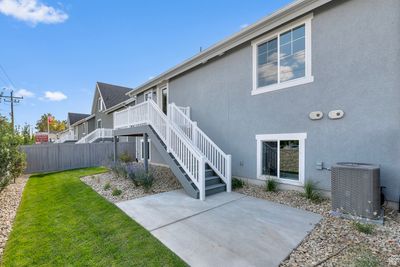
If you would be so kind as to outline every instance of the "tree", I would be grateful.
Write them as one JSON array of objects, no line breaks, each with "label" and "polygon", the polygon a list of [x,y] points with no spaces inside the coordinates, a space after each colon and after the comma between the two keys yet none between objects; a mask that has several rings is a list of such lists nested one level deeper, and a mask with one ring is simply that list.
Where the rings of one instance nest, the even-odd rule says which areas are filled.
[{"label": "tree", "polygon": [[21,175],[24,170],[26,166],[25,154],[19,150],[19,145],[23,143],[23,136],[14,133],[11,123],[7,121],[6,117],[0,117],[0,191],[12,180]]},{"label": "tree", "polygon": [[27,124],[25,124],[22,128],[19,126],[16,127],[16,134],[20,135],[22,138],[22,143],[23,145],[27,145],[34,144],[35,142],[34,136],[32,135],[30,130],[31,126]]},{"label": "tree", "polygon": [[39,120],[37,121],[36,126],[35,128],[40,132],[47,132],[48,130],[48,118],[51,117],[52,119],[50,123],[49,128],[50,132],[61,132],[66,130],[67,126],[67,122],[64,120],[56,120],[54,116],[50,113],[46,113],[48,114],[43,114]]}]

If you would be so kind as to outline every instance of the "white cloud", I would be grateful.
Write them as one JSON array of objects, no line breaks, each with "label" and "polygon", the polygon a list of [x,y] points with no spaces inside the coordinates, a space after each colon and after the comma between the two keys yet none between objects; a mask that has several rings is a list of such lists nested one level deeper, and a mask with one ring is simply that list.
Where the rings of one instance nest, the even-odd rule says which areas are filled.
[{"label": "white cloud", "polygon": [[42,100],[57,101],[61,101],[67,99],[67,96],[63,93],[59,91],[46,91],[44,97],[45,98],[41,98]]},{"label": "white cloud", "polygon": [[61,23],[68,19],[68,15],[63,11],[39,2],[38,0],[0,0],[0,12],[7,16],[11,16],[19,20],[25,21],[34,25],[39,23],[52,24]]},{"label": "white cloud", "polygon": [[240,29],[243,29],[249,26],[249,24],[242,24],[241,26],[240,24]]},{"label": "white cloud", "polygon": [[23,97],[28,98],[36,96],[34,94],[34,93],[28,90],[25,89],[22,89],[18,90],[15,94],[15,96],[19,97]]}]

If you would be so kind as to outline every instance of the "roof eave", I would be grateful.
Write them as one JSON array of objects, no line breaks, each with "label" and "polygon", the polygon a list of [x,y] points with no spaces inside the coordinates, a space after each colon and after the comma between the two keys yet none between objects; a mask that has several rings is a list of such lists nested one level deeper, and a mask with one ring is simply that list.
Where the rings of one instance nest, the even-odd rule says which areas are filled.
[{"label": "roof eave", "polygon": [[108,114],[114,111],[119,108],[124,106],[136,100],[136,98],[130,98],[113,106],[108,109],[107,109],[104,111]]},{"label": "roof eave", "polygon": [[76,126],[94,117],[95,115],[96,114],[91,114],[91,115],[85,118],[78,121],[71,125],[72,126]]},{"label": "roof eave", "polygon": [[262,34],[280,26],[285,23],[309,12],[320,6],[332,1],[333,0],[298,0],[282,8],[268,16],[249,26],[237,33],[217,43],[204,51],[159,75],[145,83],[128,92],[127,95],[132,96],[136,95],[174,77],[175,76],[201,64],[205,63],[212,58],[223,55],[227,51],[248,41]]}]

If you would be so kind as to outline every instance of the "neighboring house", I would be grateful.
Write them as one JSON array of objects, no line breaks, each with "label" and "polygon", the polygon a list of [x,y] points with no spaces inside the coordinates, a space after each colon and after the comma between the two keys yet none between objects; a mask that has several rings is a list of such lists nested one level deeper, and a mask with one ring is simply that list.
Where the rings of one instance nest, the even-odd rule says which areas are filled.
[{"label": "neighboring house", "polygon": [[[381,165],[381,183],[387,198],[392,201],[398,201],[400,190],[400,144],[398,140],[400,132],[400,49],[400,0],[379,1],[365,0],[332,1],[328,0],[301,0],[294,2],[167,71],[133,90],[128,94],[138,102],[135,107],[116,113],[118,121],[115,125],[117,135],[144,135],[138,139],[151,138],[150,161],[170,165],[172,169],[180,168],[198,190],[193,195],[198,198],[203,182],[197,181],[204,178],[202,166],[192,165],[204,161],[199,154],[199,137],[191,137],[194,124],[181,118],[181,123],[169,113],[171,103],[190,108],[191,118],[216,145],[209,145],[208,161],[217,159],[213,170],[229,161],[227,156],[232,155],[231,171],[233,176],[246,179],[250,182],[261,183],[268,178],[276,178],[282,185],[300,187],[309,179],[316,181],[321,189],[330,190],[330,165],[344,161],[374,163]],[[167,120],[151,104],[140,106],[142,101],[152,98],[162,111],[168,114]],[[192,141],[190,146],[184,138],[170,130],[176,126],[187,131],[186,136]],[[140,115],[151,128],[141,127]],[[172,154],[173,160],[169,160],[163,149]],[[155,149],[160,156],[155,158]]]},{"label": "neighboring house", "polygon": [[74,113],[69,112],[67,116],[67,129],[64,131],[58,134],[58,138],[57,143],[75,142],[80,139],[79,138],[79,126],[81,125],[82,129],[81,130],[82,133],[85,126],[78,123],[82,121],[83,121],[90,116],[90,114]]},{"label": "neighboring house", "polygon": [[[130,88],[99,82],[97,81],[93,99],[91,114],[83,117],[79,120],[72,124],[78,139],[77,143],[82,143],[102,141],[112,141],[113,117],[113,112],[135,104],[135,99],[128,96],[127,93],[132,89]],[[127,141],[126,137],[123,141]]]}]

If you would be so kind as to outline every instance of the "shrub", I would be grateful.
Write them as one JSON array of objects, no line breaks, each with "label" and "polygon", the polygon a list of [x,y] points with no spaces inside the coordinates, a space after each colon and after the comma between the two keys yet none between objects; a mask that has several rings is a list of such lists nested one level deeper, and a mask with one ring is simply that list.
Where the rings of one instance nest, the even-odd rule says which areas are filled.
[{"label": "shrub", "polygon": [[366,224],[355,221],[353,223],[353,227],[359,231],[359,232],[367,234],[372,234],[374,230],[375,226],[371,224]]},{"label": "shrub", "polygon": [[154,178],[153,174],[150,172],[140,171],[136,173],[135,173],[133,182],[134,180],[135,185],[143,186],[145,192],[148,192],[151,188],[153,184]]},{"label": "shrub", "polygon": [[236,189],[241,188],[244,186],[244,181],[236,178],[233,178],[232,181],[232,189]]},{"label": "shrub", "polygon": [[305,183],[304,187],[304,191],[303,196],[310,200],[314,202],[321,202],[322,198],[320,193],[318,192],[316,188],[316,184],[313,181],[309,180]]},{"label": "shrub", "polygon": [[104,185],[103,190],[107,190],[106,191],[110,189],[111,187],[110,183],[108,182]]},{"label": "shrub", "polygon": [[122,190],[115,188],[114,188],[112,192],[113,197],[114,196],[118,196],[121,195],[122,191]]},{"label": "shrub", "polygon": [[277,183],[276,179],[267,179],[266,182],[266,191],[269,192],[276,192],[278,188],[278,181]]},{"label": "shrub", "polygon": [[124,152],[120,154],[119,159],[121,162],[126,163],[133,162],[133,159],[131,155],[128,155],[130,154],[126,151],[124,151]]},{"label": "shrub", "polygon": [[19,145],[23,143],[23,137],[19,135],[14,133],[10,123],[3,117],[0,117],[0,191],[6,186],[10,183],[10,181],[16,178],[22,174],[26,166],[25,154],[19,150]]},{"label": "shrub", "polygon": [[128,177],[127,168],[125,164],[119,161],[115,162],[113,162],[110,164],[110,168],[114,175],[119,178],[126,178]]},{"label": "shrub", "polygon": [[374,267],[379,266],[379,259],[375,256],[369,253],[363,253],[362,255],[358,256],[355,260],[354,265],[357,267]]}]

